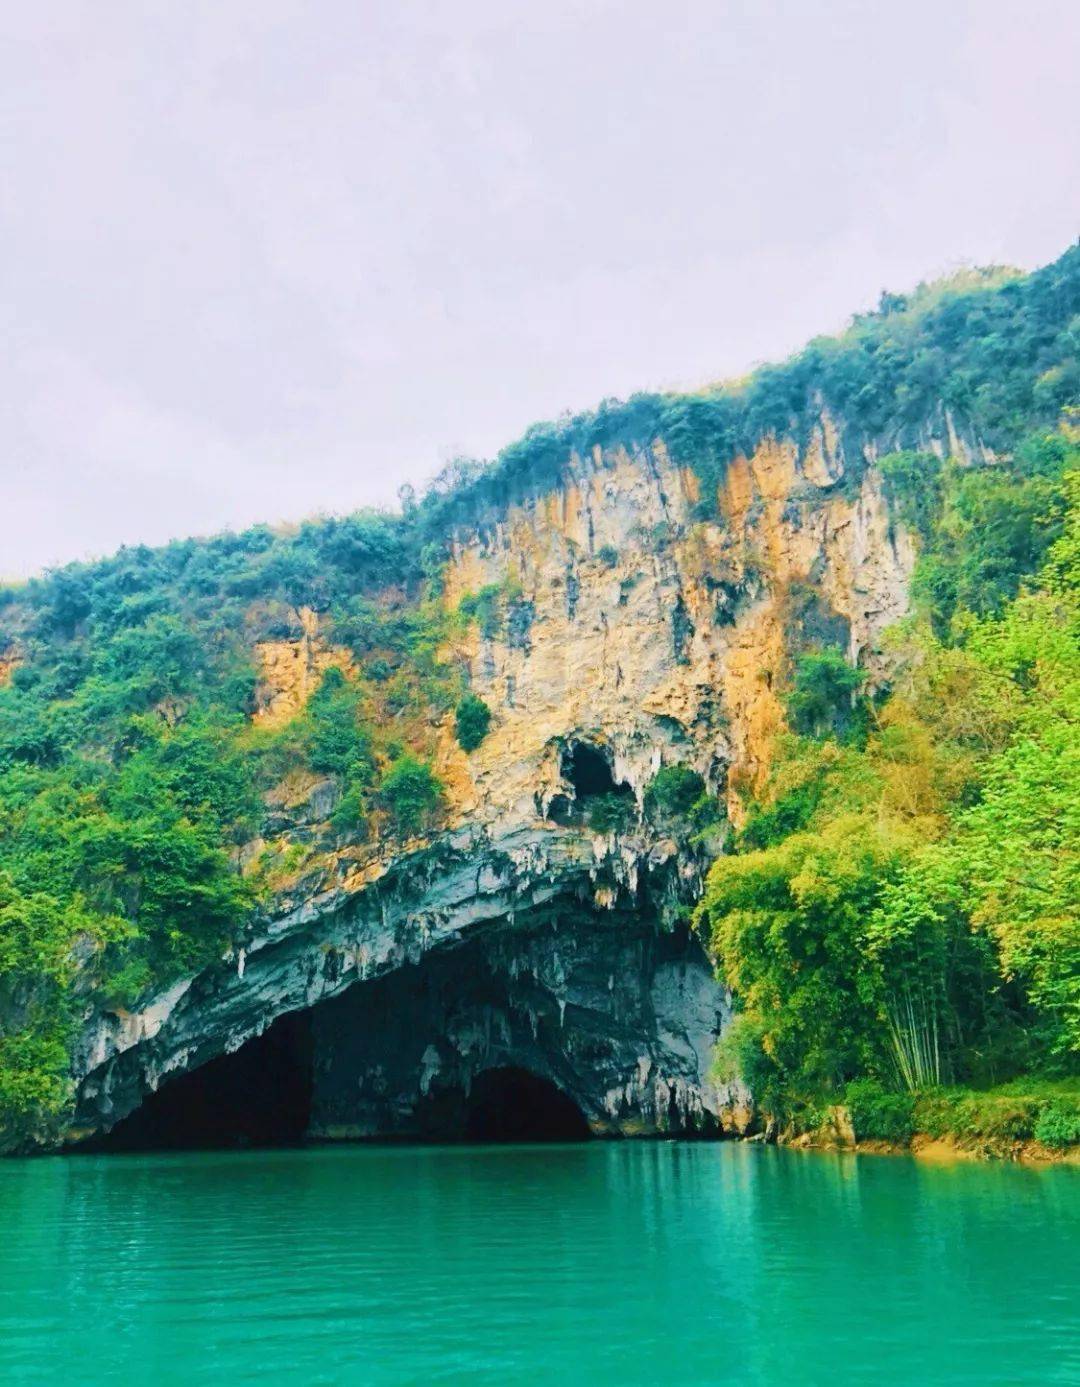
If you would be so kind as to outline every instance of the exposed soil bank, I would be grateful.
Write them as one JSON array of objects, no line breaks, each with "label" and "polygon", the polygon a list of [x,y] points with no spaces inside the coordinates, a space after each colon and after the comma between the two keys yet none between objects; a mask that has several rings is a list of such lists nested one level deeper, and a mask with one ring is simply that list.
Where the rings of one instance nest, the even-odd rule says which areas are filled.
[{"label": "exposed soil bank", "polygon": [[[1033,1141],[1009,1142],[978,1138],[961,1139],[951,1135],[935,1137],[925,1133],[916,1133],[909,1144],[873,1140],[848,1142],[822,1138],[816,1134],[805,1133],[791,1138],[778,1137],[775,1144],[787,1149],[844,1152],[855,1154],[908,1156],[929,1162],[938,1162],[1005,1160],[1034,1165],[1080,1165],[1080,1146],[1055,1148]],[[742,1140],[765,1142],[763,1133]]]}]

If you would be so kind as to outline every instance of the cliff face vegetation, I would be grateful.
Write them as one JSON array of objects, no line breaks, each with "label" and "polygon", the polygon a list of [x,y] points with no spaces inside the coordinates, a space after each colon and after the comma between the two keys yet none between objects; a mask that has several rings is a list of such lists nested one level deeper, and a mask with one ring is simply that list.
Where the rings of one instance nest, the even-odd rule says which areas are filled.
[{"label": "cliff face vegetation", "polygon": [[814,1128],[846,1096],[862,1135],[896,1138],[944,1085],[1043,1084],[1013,1132],[1064,1146],[1080,1133],[1072,1079],[1080,1043],[1077,695],[1080,340],[1080,246],[1035,275],[988,270],[883,300],[877,312],[738,386],[604,403],[595,413],[534,428],[490,465],[458,461],[397,516],[370,514],[124,551],[0,591],[0,1140],[11,1149],[133,1131],[140,1103],[218,1081],[245,1048],[298,1077],[297,1133],[467,1135],[481,1110],[471,1097],[523,1070],[569,1096],[592,1131],[708,1131],[766,1120]]}]

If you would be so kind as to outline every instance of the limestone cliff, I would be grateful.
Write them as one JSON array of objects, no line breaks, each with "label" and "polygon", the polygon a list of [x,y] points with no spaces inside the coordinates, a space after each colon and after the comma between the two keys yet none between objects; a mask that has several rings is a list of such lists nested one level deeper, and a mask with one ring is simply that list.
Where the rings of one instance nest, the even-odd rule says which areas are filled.
[{"label": "limestone cliff", "polygon": [[[308,853],[246,937],[219,965],[181,980],[131,1013],[95,1009],[87,1016],[74,1057],[78,1102],[72,1138],[107,1131],[159,1088],[271,1031],[278,1017],[309,1013],[314,1085],[305,1131],[321,1136],[458,1133],[471,1088],[486,1071],[515,1068],[549,1079],[574,1100],[595,1132],[711,1131],[750,1120],[744,1094],[712,1083],[709,1057],[729,1005],[685,919],[712,849],[643,814],[644,787],[661,766],[677,763],[696,769],[737,819],[740,788],[762,780],[782,717],[778,694],[794,644],[827,631],[875,676],[882,672],[878,635],[905,612],[914,547],[885,504],[880,476],[865,455],[849,473],[836,428],[824,414],[804,446],[771,437],[727,468],[713,520],[699,520],[702,481],[673,463],[663,443],[569,454],[555,486],[507,507],[495,523],[456,532],[444,578],[443,603],[495,586],[506,594],[505,621],[485,635],[474,623],[451,652],[494,714],[488,735],[470,755],[456,743],[449,714],[434,729],[437,765],[448,792],[444,825],[435,836],[401,845],[343,841],[330,852]],[[300,637],[261,643],[258,721],[274,723],[297,711],[328,666],[350,667],[311,610],[303,610]],[[277,842],[286,844],[332,808],[334,788],[307,780],[275,796]],[[591,794],[621,793],[635,808],[623,828],[598,834],[583,813]]]},{"label": "limestone cliff", "polygon": [[[223,1137],[475,1135],[513,1083],[523,1104],[603,1133],[714,1132],[753,1121],[747,1094],[713,1083],[709,1060],[731,1006],[689,921],[707,868],[767,778],[796,656],[809,645],[844,650],[875,688],[890,679],[884,631],[907,611],[916,550],[905,517],[925,535],[925,479],[960,475],[925,453],[969,469],[1024,455],[1025,435],[1055,428],[1076,397],[1080,245],[1032,275],[992,268],[883,299],[838,338],[816,340],[787,361],[690,394],[640,394],[530,429],[488,465],[458,459],[396,515],[366,513],[129,550],[0,590],[0,913],[0,1148],[99,1140],[135,1143],[243,1116]],[[658,772],[704,793],[705,816],[668,812],[654,789]],[[463,736],[467,708],[484,726]]]}]

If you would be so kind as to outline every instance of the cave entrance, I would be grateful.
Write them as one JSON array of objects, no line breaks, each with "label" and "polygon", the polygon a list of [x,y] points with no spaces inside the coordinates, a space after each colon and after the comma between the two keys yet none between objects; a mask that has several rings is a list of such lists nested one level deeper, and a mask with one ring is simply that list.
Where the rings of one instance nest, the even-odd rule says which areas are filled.
[{"label": "cave entrance", "polygon": [[109,1132],[85,1144],[83,1150],[118,1151],[227,1148],[296,1144],[304,1138],[310,1119],[313,1083],[311,1014],[306,1010],[280,1016],[262,1036],[250,1040],[233,1053],[219,1056],[165,1083]]},{"label": "cave entrance", "polygon": [[508,1066],[482,1071],[474,1080],[467,1100],[465,1116],[465,1136],[468,1141],[482,1143],[582,1141],[591,1135],[584,1115],[575,1102],[552,1082],[521,1068]]},{"label": "cave entrance", "polygon": [[[560,766],[563,777],[574,788],[573,806],[566,804],[564,796],[556,796],[552,802],[561,801],[557,807],[564,817],[575,809],[584,810],[592,800],[617,798],[632,801],[634,797],[632,787],[615,779],[609,756],[604,750],[586,742],[573,742],[563,750]],[[553,813],[552,817],[559,818],[559,813]]]},{"label": "cave entrance", "polygon": [[633,814],[635,799],[632,787],[615,779],[609,755],[604,749],[586,742],[572,742],[563,748],[560,758],[560,772],[572,790],[572,795],[560,794],[553,796],[548,805],[547,816],[553,821],[566,827],[586,821],[596,830],[607,831],[629,821]]},{"label": "cave entrance", "polygon": [[616,785],[608,759],[601,750],[587,743],[577,742],[568,747],[563,757],[562,768],[563,774],[573,787],[579,802],[590,797],[614,793],[625,788]]}]

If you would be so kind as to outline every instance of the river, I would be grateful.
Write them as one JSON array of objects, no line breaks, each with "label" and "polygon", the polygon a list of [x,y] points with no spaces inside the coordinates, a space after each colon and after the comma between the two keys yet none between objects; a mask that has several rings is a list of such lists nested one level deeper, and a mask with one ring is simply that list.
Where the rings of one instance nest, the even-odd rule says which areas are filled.
[{"label": "river", "polygon": [[58,1157],[0,1162],[0,1381],[4,1384],[338,1384],[641,1384],[1080,1383],[1080,1170],[985,1164],[929,1165],[906,1158],[798,1153],[743,1145],[627,1142],[541,1147],[340,1147],[252,1152]]}]

